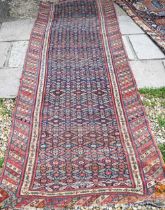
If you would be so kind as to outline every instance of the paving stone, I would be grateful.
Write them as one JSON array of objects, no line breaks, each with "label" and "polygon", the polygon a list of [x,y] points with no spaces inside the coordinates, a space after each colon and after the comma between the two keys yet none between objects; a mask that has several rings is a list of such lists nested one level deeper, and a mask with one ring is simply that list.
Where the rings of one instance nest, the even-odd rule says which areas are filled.
[{"label": "paving stone", "polygon": [[125,11],[120,7],[116,4],[114,4],[115,6],[116,12],[118,17],[119,16],[126,16],[127,15]]},{"label": "paving stone", "polygon": [[147,35],[141,34],[143,35],[129,35],[129,38],[135,51],[138,58],[141,59],[156,59],[165,58],[164,54],[161,51]]},{"label": "paving stone", "polygon": [[28,41],[17,41],[19,42],[14,42],[12,47],[10,56],[9,61],[9,67],[23,67],[25,57],[28,45]]},{"label": "paving stone", "polygon": [[0,98],[13,98],[17,95],[20,82],[20,80],[22,69],[12,68],[3,68],[1,69],[0,70]]},{"label": "paving stone", "polygon": [[6,42],[0,42],[0,67],[3,67],[7,58],[11,45],[10,43]]},{"label": "paving stone", "polygon": [[144,33],[142,29],[138,26],[137,25],[130,17],[126,16],[118,16],[119,23],[120,29],[122,34],[142,34]]},{"label": "paving stone", "polygon": [[28,20],[23,20],[8,22],[4,22],[1,27],[0,34],[0,41],[7,41],[24,40],[29,40],[31,31],[34,23],[34,20],[30,19],[26,19]]},{"label": "paving stone", "polygon": [[132,68],[133,73],[135,77],[137,84],[139,88],[148,87],[153,87],[158,88],[156,87],[161,87],[165,86],[165,69],[163,65],[161,60],[146,60],[144,61],[130,61],[130,64]]},{"label": "paving stone", "polygon": [[129,60],[135,60],[136,58],[134,51],[132,48],[132,47],[129,41],[129,38],[125,36],[122,36],[125,48],[128,56]]}]

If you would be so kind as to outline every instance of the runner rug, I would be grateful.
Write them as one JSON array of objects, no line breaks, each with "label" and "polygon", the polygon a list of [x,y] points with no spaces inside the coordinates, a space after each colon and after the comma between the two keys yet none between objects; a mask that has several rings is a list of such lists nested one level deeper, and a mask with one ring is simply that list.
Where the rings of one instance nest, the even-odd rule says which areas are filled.
[{"label": "runner rug", "polygon": [[127,13],[153,40],[165,53],[165,0],[113,0],[120,6],[124,9]]},{"label": "runner rug", "polygon": [[56,3],[41,3],[38,17],[33,28],[28,49],[15,110],[13,116],[13,121],[0,187],[0,199],[2,209],[72,209],[90,207],[105,207],[118,203],[153,203],[158,201],[162,204],[164,197],[163,191],[164,187],[163,182],[164,178],[163,161],[151,133],[148,123],[124,49],[112,0],[67,0]]}]

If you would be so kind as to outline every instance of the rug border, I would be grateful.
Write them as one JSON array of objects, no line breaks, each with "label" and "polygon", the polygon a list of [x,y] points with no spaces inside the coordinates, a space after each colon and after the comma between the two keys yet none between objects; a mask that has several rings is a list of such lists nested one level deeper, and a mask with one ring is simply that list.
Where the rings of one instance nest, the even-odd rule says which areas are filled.
[{"label": "rug border", "polygon": [[[39,79],[41,60],[44,41],[45,36],[44,32],[45,31],[41,32],[39,25],[42,25],[46,30],[47,23],[41,21],[46,21],[46,16],[49,17],[50,9],[50,5],[51,4],[40,1],[39,11],[36,19],[34,22],[31,33],[30,32],[30,37],[25,57],[22,74],[21,73],[20,83],[17,96],[16,97],[16,101],[15,106],[12,112],[12,123],[9,134],[7,146],[4,159],[4,163],[0,177],[0,192],[5,192],[3,189],[3,184],[2,182],[4,178],[4,174],[6,170],[7,164],[7,163],[10,158],[9,152],[11,152],[11,143],[14,132],[15,124],[17,120],[18,120],[17,115],[18,108],[22,108],[24,106],[19,105],[22,94],[23,95],[24,91],[22,90],[24,87],[24,79],[25,81],[30,77],[28,74],[32,75],[34,78],[30,78],[33,82],[33,84],[32,88],[34,88],[33,93],[33,99],[29,93],[28,92],[29,91],[31,90],[31,86],[29,84],[29,90],[27,87],[27,94],[25,93],[25,95],[28,99],[34,101],[29,105],[31,105],[32,113],[31,119],[33,119],[33,115],[35,104],[35,99],[36,91],[39,87],[35,87],[36,84],[34,80],[38,83]],[[37,37],[38,36],[40,40],[39,53],[37,54],[41,57],[38,57],[39,63],[39,64],[34,67],[28,68],[27,65],[30,61],[35,64],[35,60],[32,59],[34,58],[35,59],[36,54],[31,45],[31,44],[35,44],[35,39],[36,41]],[[8,197],[0,199],[0,203],[1,202],[10,196],[10,195],[13,196],[13,192],[19,187],[21,180],[20,178],[19,183],[15,184],[15,186],[10,183],[11,187],[11,192],[8,188]],[[26,124],[29,129],[29,139],[31,134],[30,135],[31,131],[33,125],[29,122],[26,123],[26,119],[25,121],[20,121],[21,126],[22,125]],[[23,167],[18,164],[15,166],[22,171],[21,172],[24,170]],[[25,162],[25,160],[28,155],[26,151],[26,156],[24,160]],[[33,35],[34,31],[37,35],[35,35]],[[37,75],[35,79],[35,77],[35,74]],[[29,54],[30,52],[31,50],[31,54]],[[24,103],[23,101],[22,104]],[[27,152],[27,147],[26,150]]]}]

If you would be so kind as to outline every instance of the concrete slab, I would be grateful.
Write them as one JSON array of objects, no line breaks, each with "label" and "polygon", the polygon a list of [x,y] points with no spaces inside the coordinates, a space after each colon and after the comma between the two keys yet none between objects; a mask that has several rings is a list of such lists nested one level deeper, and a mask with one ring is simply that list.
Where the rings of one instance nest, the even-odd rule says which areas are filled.
[{"label": "concrete slab", "polygon": [[0,34],[0,41],[7,41],[24,40],[29,40],[31,31],[34,23],[34,20],[30,19],[25,19],[27,20],[21,20],[9,22],[4,22],[1,27]]},{"label": "concrete slab", "polygon": [[126,36],[122,36],[125,48],[128,56],[129,60],[136,60],[136,56],[133,49],[131,45],[128,37]]},{"label": "concrete slab", "polygon": [[165,58],[164,54],[161,51],[147,35],[143,34],[141,35],[129,35],[129,38],[135,51],[138,58],[141,59],[158,59]]},{"label": "concrete slab", "polygon": [[120,29],[122,34],[144,34],[144,31],[138,26],[137,25],[129,16],[118,16],[119,23]]},{"label": "concrete slab", "polygon": [[5,62],[7,59],[11,46],[11,44],[7,42],[3,42],[1,43],[0,44],[0,68],[4,66]]},{"label": "concrete slab", "polygon": [[9,67],[23,67],[25,57],[28,45],[28,41],[17,41],[19,42],[14,42],[12,47],[10,56],[9,61]]},{"label": "concrete slab", "polygon": [[130,64],[138,86],[138,88],[149,87],[154,87],[156,88],[165,86],[165,69],[163,65],[161,60],[148,60],[144,61],[130,61]]},{"label": "concrete slab", "polygon": [[114,3],[115,8],[116,10],[117,16],[127,16],[126,12],[120,7],[116,4]]},{"label": "concrete slab", "polygon": [[0,70],[0,98],[15,98],[18,92],[19,84],[20,84],[20,80],[22,72],[22,69],[13,68],[9,68],[5,69],[3,68],[1,69]]}]

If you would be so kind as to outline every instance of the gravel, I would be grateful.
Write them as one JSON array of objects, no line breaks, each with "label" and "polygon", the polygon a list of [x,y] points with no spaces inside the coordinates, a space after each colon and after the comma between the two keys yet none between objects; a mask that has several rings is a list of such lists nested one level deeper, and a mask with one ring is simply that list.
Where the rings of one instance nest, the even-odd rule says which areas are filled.
[{"label": "gravel", "polygon": [[10,4],[9,2],[10,12],[10,16],[14,18],[34,18],[36,17],[38,12],[39,0],[26,0],[28,1],[22,0],[11,0]]},{"label": "gravel", "polygon": [[150,123],[151,129],[156,139],[158,145],[161,144],[165,144],[165,127],[160,126],[159,124],[159,120],[158,120],[160,116],[164,116],[165,118],[165,99],[163,98],[149,98],[144,96],[146,95],[141,95],[142,100],[145,106],[146,114],[147,114],[150,121]]},{"label": "gravel", "polygon": [[0,158],[3,158],[5,153],[8,139],[10,129],[11,125],[11,115],[13,114],[11,114],[15,104],[15,100],[11,99],[3,99],[2,104],[1,106],[0,104]]},{"label": "gravel", "polygon": [[[0,22],[5,21],[12,20],[10,19],[30,18],[34,18],[36,17],[38,13],[38,9],[40,0],[0,0]],[[56,3],[59,0],[41,0],[46,2],[47,1]]]}]

